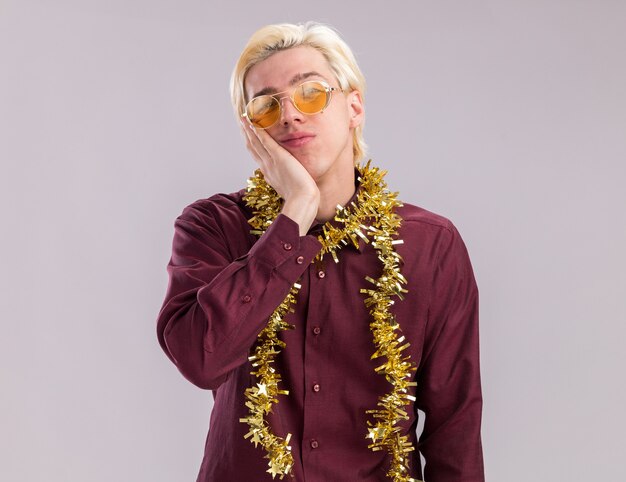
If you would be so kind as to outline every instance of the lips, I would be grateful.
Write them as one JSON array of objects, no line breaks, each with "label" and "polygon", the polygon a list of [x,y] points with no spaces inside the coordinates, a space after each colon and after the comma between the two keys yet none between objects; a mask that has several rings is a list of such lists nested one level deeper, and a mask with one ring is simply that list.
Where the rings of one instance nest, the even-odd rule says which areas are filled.
[{"label": "lips", "polygon": [[286,147],[299,147],[303,146],[307,144],[314,139],[315,135],[311,133],[303,132],[296,132],[288,135],[279,140],[280,144]]}]

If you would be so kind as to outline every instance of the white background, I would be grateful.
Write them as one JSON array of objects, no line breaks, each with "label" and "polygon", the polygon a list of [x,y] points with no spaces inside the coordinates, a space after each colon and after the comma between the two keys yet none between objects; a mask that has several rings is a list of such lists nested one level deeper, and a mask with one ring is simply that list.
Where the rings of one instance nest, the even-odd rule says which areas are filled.
[{"label": "white background", "polygon": [[481,295],[481,354],[484,397],[483,438],[487,477],[491,482],[626,480],[623,436],[625,432],[626,210],[626,3],[618,0],[397,1],[244,2],[151,0],[1,0],[0,5],[0,127],[2,252],[0,383],[0,480],[10,482],[194,481],[201,461],[212,396],[184,380],[157,344],[155,322],[165,291],[174,220],[187,204],[215,193],[239,190],[253,170],[230,107],[227,84],[234,62],[251,33],[263,24],[311,19],[334,24],[352,47],[368,80],[366,136],[374,162],[390,170],[389,183],[404,199],[450,218],[461,231],[472,259]]}]

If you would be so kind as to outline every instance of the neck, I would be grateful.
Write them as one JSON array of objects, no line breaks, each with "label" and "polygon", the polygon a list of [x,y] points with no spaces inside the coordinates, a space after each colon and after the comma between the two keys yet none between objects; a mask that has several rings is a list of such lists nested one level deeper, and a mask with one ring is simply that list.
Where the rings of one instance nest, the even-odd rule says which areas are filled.
[{"label": "neck", "polygon": [[345,206],[355,192],[355,173],[354,164],[346,164],[339,173],[335,172],[323,179],[318,180],[317,184],[320,192],[320,202],[315,222],[324,223],[334,218],[336,211],[337,205]]}]

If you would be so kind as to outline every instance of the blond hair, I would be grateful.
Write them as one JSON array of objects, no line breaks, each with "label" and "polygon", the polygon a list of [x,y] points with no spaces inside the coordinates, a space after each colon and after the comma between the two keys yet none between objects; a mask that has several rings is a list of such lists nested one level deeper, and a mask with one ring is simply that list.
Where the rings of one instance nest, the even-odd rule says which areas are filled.
[{"label": "blond hair", "polygon": [[[250,68],[277,52],[300,46],[311,46],[323,54],[342,89],[349,92],[355,90],[364,96],[366,86],[364,77],[350,48],[333,28],[316,22],[307,22],[302,24],[276,24],[263,27],[254,33],[243,50],[232,73],[230,84],[231,99],[237,118],[243,113],[248,100],[244,88],[245,79]],[[353,152],[355,162],[365,157],[366,147],[363,137],[363,122],[353,130]]]}]

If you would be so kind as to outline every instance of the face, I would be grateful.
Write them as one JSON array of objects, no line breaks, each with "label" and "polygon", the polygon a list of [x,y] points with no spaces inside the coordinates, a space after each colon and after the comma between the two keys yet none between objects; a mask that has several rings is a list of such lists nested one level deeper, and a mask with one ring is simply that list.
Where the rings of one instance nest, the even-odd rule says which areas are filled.
[{"label": "face", "polygon": [[[338,90],[332,93],[331,101],[323,112],[312,115],[303,114],[296,109],[289,97],[281,98],[281,116],[278,122],[267,129],[268,134],[297,159],[317,182],[342,170],[352,170],[354,165],[352,131],[361,123],[364,114],[361,97],[357,91],[345,92]],[[281,96],[290,94],[294,87],[306,80],[324,80],[332,87],[340,87],[325,58],[319,51],[311,47],[303,46],[278,52],[252,67],[246,75],[244,87],[248,100],[260,94],[284,92]]]}]

